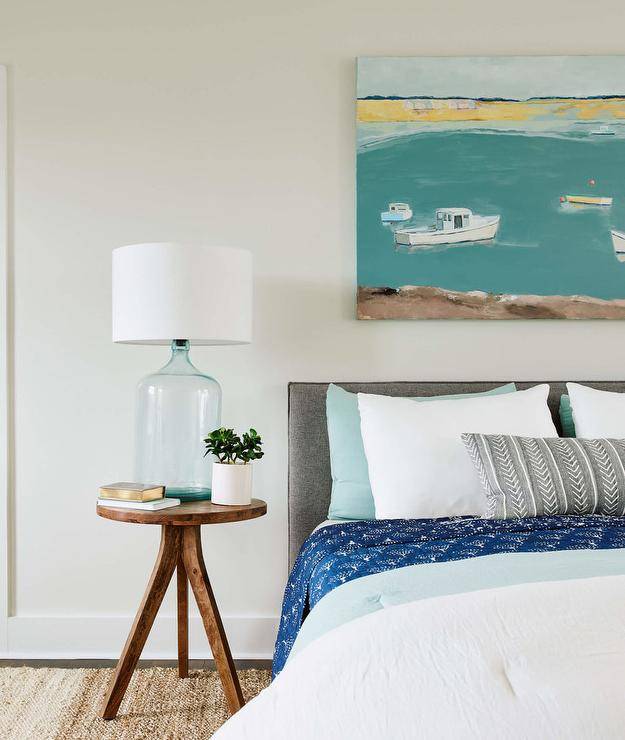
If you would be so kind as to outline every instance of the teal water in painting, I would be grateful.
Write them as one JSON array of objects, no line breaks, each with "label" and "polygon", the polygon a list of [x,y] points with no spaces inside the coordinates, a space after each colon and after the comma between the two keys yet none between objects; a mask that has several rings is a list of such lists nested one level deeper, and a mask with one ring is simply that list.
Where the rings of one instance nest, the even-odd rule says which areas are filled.
[{"label": "teal water in painting", "polygon": [[[405,285],[426,285],[461,291],[476,290],[507,294],[586,295],[607,299],[625,298],[625,265],[614,257],[610,229],[625,231],[625,140],[624,136],[582,137],[574,127],[570,135],[503,131],[447,131],[412,134],[361,147],[357,156],[357,268],[359,285],[399,287]],[[412,221],[397,228],[434,224],[434,211],[441,207],[465,207],[480,215],[501,215],[501,225],[493,242],[455,245],[401,252],[395,248],[391,227],[381,224],[380,215],[391,201],[409,202],[413,211]],[[614,197],[612,207],[562,207],[558,198],[564,194]],[[592,188],[588,183],[591,178],[597,182]]]}]

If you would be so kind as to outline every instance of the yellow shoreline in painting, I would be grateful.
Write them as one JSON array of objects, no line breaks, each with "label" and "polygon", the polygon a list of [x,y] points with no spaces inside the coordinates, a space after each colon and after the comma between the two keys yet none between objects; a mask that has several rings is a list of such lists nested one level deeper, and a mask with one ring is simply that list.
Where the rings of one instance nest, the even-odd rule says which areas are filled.
[{"label": "yellow shoreline in painting", "polygon": [[441,100],[420,99],[400,100],[357,100],[357,120],[362,123],[397,122],[419,122],[430,123],[456,121],[526,121],[539,118],[550,117],[576,118],[580,121],[610,118],[625,119],[625,98],[613,98],[609,99],[561,99],[514,101],[490,101],[451,99]]}]

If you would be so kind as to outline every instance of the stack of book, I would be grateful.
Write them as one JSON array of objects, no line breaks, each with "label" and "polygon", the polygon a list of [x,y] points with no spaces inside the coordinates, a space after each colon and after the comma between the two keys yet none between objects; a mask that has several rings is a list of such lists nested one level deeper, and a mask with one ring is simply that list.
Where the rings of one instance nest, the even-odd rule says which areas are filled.
[{"label": "stack of book", "polygon": [[107,507],[154,511],[180,505],[180,499],[170,498],[165,498],[165,487],[161,485],[148,485],[139,483],[119,482],[113,484],[102,486],[99,490],[98,505]]}]

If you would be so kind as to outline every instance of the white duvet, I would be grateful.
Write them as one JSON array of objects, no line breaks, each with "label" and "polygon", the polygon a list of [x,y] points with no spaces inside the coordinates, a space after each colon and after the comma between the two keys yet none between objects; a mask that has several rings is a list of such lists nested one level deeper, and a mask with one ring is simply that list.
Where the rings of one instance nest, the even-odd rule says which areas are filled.
[{"label": "white duvet", "polygon": [[292,659],[275,681],[224,725],[214,736],[218,740],[333,740],[351,740],[419,738],[567,738],[625,738],[625,575],[566,581],[527,584],[441,597],[396,606],[364,616],[324,634]]}]

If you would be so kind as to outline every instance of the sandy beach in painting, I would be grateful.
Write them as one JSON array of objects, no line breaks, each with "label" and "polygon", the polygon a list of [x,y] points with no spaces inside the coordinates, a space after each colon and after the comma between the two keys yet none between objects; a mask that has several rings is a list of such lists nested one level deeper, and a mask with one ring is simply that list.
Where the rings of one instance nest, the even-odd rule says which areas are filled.
[{"label": "sandy beach in painting", "polygon": [[621,97],[601,98],[592,99],[561,98],[518,100],[488,100],[461,98],[455,99],[423,98],[393,99],[366,99],[357,101],[357,120],[362,123],[399,122],[439,123],[444,122],[480,122],[513,121],[525,122],[543,118],[560,119],[570,118],[580,121],[591,121],[605,118],[618,119],[625,119],[625,99]]},{"label": "sandy beach in painting", "polygon": [[397,289],[362,287],[358,288],[358,318],[364,320],[397,319],[489,319],[494,320],[529,319],[625,319],[625,299],[607,300],[585,296],[500,295],[478,291],[463,292],[425,286],[405,286]]}]

